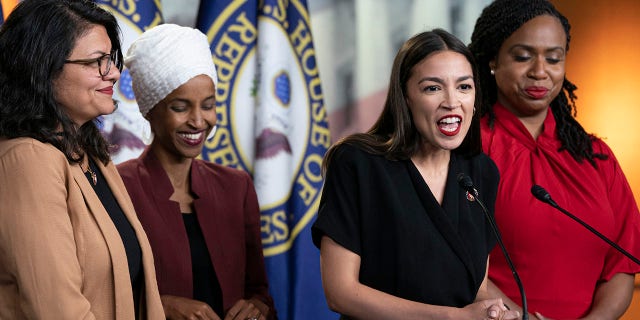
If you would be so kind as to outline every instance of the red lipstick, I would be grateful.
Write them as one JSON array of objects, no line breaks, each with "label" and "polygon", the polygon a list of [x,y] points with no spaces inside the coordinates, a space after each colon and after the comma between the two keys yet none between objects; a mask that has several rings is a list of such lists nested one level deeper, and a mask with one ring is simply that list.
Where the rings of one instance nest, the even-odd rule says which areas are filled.
[{"label": "red lipstick", "polygon": [[532,87],[529,87],[525,88],[525,92],[531,97],[535,99],[540,99],[546,96],[549,91],[550,90],[544,87],[530,86]]},{"label": "red lipstick", "polygon": [[438,128],[441,133],[447,136],[455,136],[460,132],[462,119],[458,116],[447,116],[438,120]]},{"label": "red lipstick", "polygon": [[108,86],[110,87],[107,87],[97,90],[98,91],[105,94],[112,95],[113,95],[113,86]]},{"label": "red lipstick", "polygon": [[198,146],[203,143],[204,139],[204,133],[207,131],[202,130],[201,131],[193,132],[180,132],[179,131],[178,136],[186,145],[193,146]]}]

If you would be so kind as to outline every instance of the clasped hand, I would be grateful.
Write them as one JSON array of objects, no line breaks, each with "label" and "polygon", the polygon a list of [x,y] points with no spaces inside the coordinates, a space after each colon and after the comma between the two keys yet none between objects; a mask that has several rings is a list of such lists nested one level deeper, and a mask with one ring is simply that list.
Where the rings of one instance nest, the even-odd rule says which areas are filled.
[{"label": "clasped hand", "polygon": [[[222,320],[220,316],[215,313],[209,305],[203,302],[187,298],[167,295],[163,295],[161,298],[167,319],[174,320]],[[268,307],[261,301],[257,299],[249,299],[247,300],[241,299],[234,304],[229,310],[223,320],[267,320],[265,316],[268,312]]]},{"label": "clasped hand", "polygon": [[486,300],[479,301],[462,308],[466,313],[466,319],[498,320],[511,320],[520,319],[520,314],[518,311],[510,310],[507,308],[501,299],[488,299]]}]

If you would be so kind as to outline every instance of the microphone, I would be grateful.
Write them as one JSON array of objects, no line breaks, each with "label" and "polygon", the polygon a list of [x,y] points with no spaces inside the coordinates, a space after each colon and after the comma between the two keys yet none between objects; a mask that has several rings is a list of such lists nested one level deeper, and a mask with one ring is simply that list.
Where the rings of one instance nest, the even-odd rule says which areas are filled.
[{"label": "microphone", "polygon": [[478,191],[474,188],[472,180],[469,176],[464,174],[465,173],[458,173],[457,178],[458,182],[461,187],[468,192],[472,193],[474,196],[478,195]]},{"label": "microphone", "polygon": [[532,194],[539,200],[546,203],[550,205],[574,220],[590,231],[597,236],[606,242],[611,246],[626,256],[640,266],[640,260],[629,253],[614,242],[580,219],[566,210],[561,207],[553,200],[548,192],[542,187],[534,184],[531,189]]},{"label": "microphone", "polygon": [[522,309],[523,313],[522,320],[528,320],[528,310],[526,297],[524,287],[502,240],[501,235],[495,221],[482,201],[480,200],[478,191],[474,186],[472,179],[467,175],[463,173],[458,173],[457,180],[461,188],[467,191],[467,193],[473,196],[473,198],[466,198],[471,202],[475,201],[479,204],[486,217],[489,222],[494,235],[496,238],[511,271],[520,293],[522,301]]},{"label": "microphone", "polygon": [[555,201],[553,201],[549,193],[542,187],[534,184],[531,189],[532,194],[539,200],[543,202],[547,203],[554,207],[558,208],[559,207]]}]

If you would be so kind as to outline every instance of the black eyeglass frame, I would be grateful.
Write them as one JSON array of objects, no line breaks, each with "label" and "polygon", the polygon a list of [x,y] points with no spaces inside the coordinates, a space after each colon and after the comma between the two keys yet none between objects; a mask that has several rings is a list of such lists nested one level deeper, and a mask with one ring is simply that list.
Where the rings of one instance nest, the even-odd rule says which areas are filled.
[{"label": "black eyeglass frame", "polygon": [[[104,54],[97,58],[68,60],[69,59],[65,60],[65,63],[77,64],[86,65],[90,65],[94,63],[98,63],[98,71],[101,77],[105,77],[109,74],[111,66],[114,64],[118,65],[116,60],[118,59],[117,51],[113,51],[108,54]],[[102,71],[102,66],[101,61],[105,59],[107,56],[108,58],[106,64],[104,74]]]}]

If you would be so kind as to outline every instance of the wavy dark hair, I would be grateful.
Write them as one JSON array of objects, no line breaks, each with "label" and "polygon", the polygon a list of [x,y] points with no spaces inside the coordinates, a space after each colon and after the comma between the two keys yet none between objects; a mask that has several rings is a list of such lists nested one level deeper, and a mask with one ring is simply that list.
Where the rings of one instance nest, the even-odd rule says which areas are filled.
[{"label": "wavy dark hair", "polygon": [[[485,8],[476,22],[469,47],[473,53],[478,64],[479,78],[482,85],[482,103],[479,112],[481,116],[488,114],[489,124],[492,128],[496,117],[492,107],[497,102],[497,85],[495,79],[490,73],[489,63],[497,57],[498,52],[504,41],[526,22],[541,15],[548,15],[557,18],[562,25],[566,35],[567,43],[566,49],[568,53],[570,40],[570,25],[568,19],[563,15],[547,0],[496,0]],[[607,159],[606,155],[594,153],[592,142],[596,137],[586,132],[575,118],[577,110],[575,104],[577,87],[572,83],[565,76],[562,89],[557,97],[551,103],[551,110],[556,120],[556,131],[561,144],[559,151],[567,150],[578,163],[585,159],[595,167],[595,159]]]},{"label": "wavy dark hair", "polygon": [[112,46],[118,56],[116,67],[122,71],[122,57],[119,30],[115,17],[90,0],[24,0],[17,5],[0,29],[0,135],[8,138],[29,137],[51,144],[63,152],[70,163],[81,161],[85,153],[98,159],[105,164],[109,161],[109,146],[92,120],[77,128],[64,109],[56,101],[52,82],[60,76],[66,59],[70,56],[78,38],[88,31],[93,25],[101,25],[105,27]]},{"label": "wavy dark hair", "polygon": [[[474,107],[479,106],[480,101],[480,93],[477,69],[471,52],[457,37],[442,29],[433,29],[433,30],[417,34],[407,40],[399,50],[394,60],[391,73],[387,95],[383,110],[376,122],[367,133],[352,134],[335,143],[327,152],[322,166],[325,172],[337,147],[342,144],[357,145],[367,152],[376,155],[382,155],[391,160],[403,160],[408,159],[418,151],[421,142],[421,138],[414,124],[411,112],[406,102],[407,81],[411,77],[414,67],[430,55],[437,52],[450,51],[462,54],[471,65],[476,93]],[[461,145],[452,151],[465,156],[472,156],[481,152],[480,125],[478,113],[474,112],[470,128]]]}]

